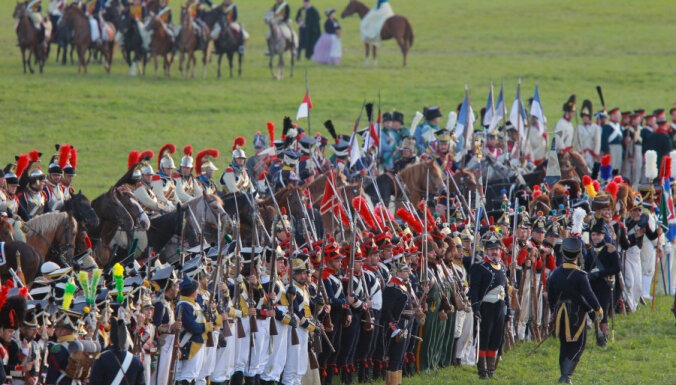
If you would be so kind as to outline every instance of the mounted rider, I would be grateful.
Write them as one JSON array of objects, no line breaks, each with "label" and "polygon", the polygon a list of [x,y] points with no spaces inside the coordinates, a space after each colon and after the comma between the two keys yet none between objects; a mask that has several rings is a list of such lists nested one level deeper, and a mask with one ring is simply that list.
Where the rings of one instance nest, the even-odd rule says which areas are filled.
[{"label": "mounted rider", "polygon": [[203,191],[206,191],[207,194],[217,194],[218,190],[218,186],[211,180],[214,176],[214,172],[218,169],[208,157],[217,158],[219,154],[217,150],[213,149],[210,149],[201,151],[197,154],[196,161],[196,170],[199,175],[197,179]]},{"label": "mounted rider", "polygon": [[300,152],[300,155],[298,167],[298,175],[300,180],[300,184],[307,185],[312,182],[317,174],[317,168],[311,154],[315,144],[315,139],[303,134],[302,137],[298,140]]},{"label": "mounted rider", "polygon": [[23,154],[17,162],[17,173],[22,172],[19,181],[19,191],[18,195],[19,203],[19,214],[24,221],[28,221],[35,216],[49,211],[43,191],[44,187],[45,176],[40,167],[39,158],[42,154],[34,150],[27,156]]},{"label": "mounted rider", "polygon": [[19,200],[17,195],[17,191],[19,184],[19,179],[16,174],[17,170],[16,164],[10,163],[3,169],[4,178],[6,186],[4,190],[0,188],[0,215],[7,215],[8,219],[14,230],[14,240],[19,241],[25,241],[25,236],[21,229],[22,225],[22,221],[19,215]]},{"label": "mounted rider", "polygon": [[418,162],[418,158],[415,154],[415,143],[413,138],[409,136],[404,136],[402,140],[401,145],[395,150],[394,157],[400,153],[400,157],[395,162],[393,167],[392,172],[396,173],[402,170],[407,166]]},{"label": "mounted rider", "polygon": [[242,137],[237,137],[234,142],[232,154],[232,162],[228,168],[223,173],[219,181],[224,193],[249,193],[252,187],[251,181],[248,174],[245,169],[246,155],[242,147],[244,146],[246,140]]},{"label": "mounted rider", "polygon": [[158,216],[168,211],[166,206],[162,203],[158,201],[156,194],[155,194],[151,185],[154,174],[152,167],[149,163],[145,162],[144,163],[140,170],[142,176],[141,183],[136,188],[133,193],[146,212],[151,217]]},{"label": "mounted rider", "polygon": [[452,170],[454,162],[456,144],[457,142],[453,133],[449,130],[444,128],[437,130],[434,134],[435,140],[428,142],[427,153],[434,158],[437,164],[443,170]]},{"label": "mounted rider", "polygon": [[274,177],[274,184],[273,188],[277,191],[291,184],[297,185],[299,181],[297,170],[300,157],[300,153],[290,148],[287,148],[282,155],[283,159],[282,158],[283,167]]},{"label": "mounted rider", "polygon": [[45,20],[41,13],[42,7],[42,0],[33,0],[27,4],[26,9],[27,15],[38,31],[39,41],[43,43],[49,41],[51,37],[52,25],[51,20]]},{"label": "mounted rider", "polygon": [[[197,17],[204,9],[204,4],[208,5],[211,9],[212,3],[208,0],[189,0],[182,6],[182,15],[185,11],[192,17],[193,28],[197,31],[198,39],[198,46],[201,47],[208,43],[208,37],[205,33],[207,27],[203,20]],[[175,30],[175,36],[178,37],[182,28],[181,22]]]},{"label": "mounted rider", "polygon": [[[269,12],[267,17],[272,17],[269,21],[271,24],[277,24],[281,34],[286,40],[293,42],[294,47],[298,47],[298,38],[291,26],[289,21],[291,12],[289,6],[285,0],[275,0],[275,3],[271,9],[271,15]],[[270,41],[270,29],[266,33],[266,41]]]},{"label": "mounted rider", "polygon": [[46,205],[49,207],[50,211],[58,211],[63,207],[65,200],[65,196],[63,188],[60,183],[64,172],[57,162],[57,155],[54,155],[49,163],[48,173],[43,191],[45,197]]},{"label": "mounted rider", "polygon": [[164,204],[167,211],[173,211],[178,200],[176,193],[176,185],[174,181],[171,177],[175,168],[176,168],[173,160],[170,155],[174,153],[176,149],[174,145],[169,143],[162,147],[159,153],[158,172],[152,178],[151,186],[159,202]]},{"label": "mounted rider", "polygon": [[173,175],[173,178],[176,184],[176,194],[180,202],[184,204],[193,199],[202,196],[202,189],[200,184],[192,173],[194,166],[192,155],[193,151],[191,144],[184,147],[184,154],[179,165],[180,169],[179,173]]},{"label": "mounted rider", "polygon": [[66,4],[66,0],[50,0],[47,11],[50,22],[52,26],[57,24],[59,19],[63,14]]},{"label": "mounted rider", "polygon": [[221,6],[223,15],[226,19],[229,24],[231,29],[242,36],[242,44],[239,48],[240,53],[244,53],[244,45],[249,39],[249,34],[238,21],[238,12],[237,5],[233,4],[233,0],[225,0]]}]

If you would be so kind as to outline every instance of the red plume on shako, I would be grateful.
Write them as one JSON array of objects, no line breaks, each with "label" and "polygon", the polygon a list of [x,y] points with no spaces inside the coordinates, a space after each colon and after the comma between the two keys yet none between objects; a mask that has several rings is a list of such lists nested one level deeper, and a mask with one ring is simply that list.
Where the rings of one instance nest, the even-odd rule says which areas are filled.
[{"label": "red plume on shako", "polygon": [[158,154],[158,167],[160,171],[166,168],[176,169],[173,159],[170,155],[176,152],[176,147],[172,143],[168,143],[163,146]]},{"label": "red plume on shako", "polygon": [[246,155],[244,151],[243,147],[246,143],[246,141],[244,137],[239,136],[235,138],[232,149],[232,158],[233,160],[237,158],[246,158]]},{"label": "red plume on shako", "polygon": [[181,159],[179,166],[182,167],[193,168],[194,166],[192,155],[193,153],[193,147],[190,145],[186,145],[183,150],[184,154],[184,155]]}]

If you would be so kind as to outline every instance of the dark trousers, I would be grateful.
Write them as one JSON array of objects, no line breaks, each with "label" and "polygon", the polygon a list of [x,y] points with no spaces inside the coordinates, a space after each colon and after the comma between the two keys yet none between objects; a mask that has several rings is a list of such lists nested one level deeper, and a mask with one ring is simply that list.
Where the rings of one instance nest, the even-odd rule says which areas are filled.
[{"label": "dark trousers", "polygon": [[505,302],[501,300],[495,303],[482,302],[480,310],[481,318],[479,336],[480,336],[479,347],[480,350],[496,351],[501,347],[504,334],[505,312]]}]

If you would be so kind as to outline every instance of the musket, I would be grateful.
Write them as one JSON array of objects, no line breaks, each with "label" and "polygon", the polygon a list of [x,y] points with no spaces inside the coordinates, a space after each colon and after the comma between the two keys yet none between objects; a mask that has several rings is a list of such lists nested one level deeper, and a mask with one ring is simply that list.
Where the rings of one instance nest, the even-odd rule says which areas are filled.
[{"label": "musket", "polygon": [[[450,171],[446,170],[447,176],[448,174],[448,179],[453,182],[454,187],[457,193],[456,195],[460,198],[461,207],[461,209],[463,205],[466,210],[467,214],[467,217],[473,220],[471,213],[472,212],[470,207],[461,191],[458,186],[456,181],[454,180],[453,175],[451,175]],[[465,210],[461,210],[463,211],[463,215],[465,215]]]},{"label": "musket", "polygon": [[479,217],[481,216],[481,212],[483,209],[481,206],[476,209],[474,240],[472,248],[472,257],[471,264],[472,266],[475,262],[476,258],[478,239],[479,241],[480,235],[479,230],[480,226],[480,222]]},{"label": "musket", "polygon": [[[235,260],[235,267],[234,286],[233,298],[235,309],[241,311],[241,257],[240,250],[241,244],[239,240],[240,236],[240,220],[237,199],[234,199],[236,207],[237,219],[237,223],[235,227],[235,233],[233,238],[236,243],[234,252]],[[239,317],[236,322],[237,326],[237,338],[245,338],[246,336],[243,326],[241,317]]]},{"label": "musket", "polygon": [[541,341],[537,319],[538,311],[538,292],[536,282],[536,273],[535,262],[532,262],[530,267],[531,271],[531,321],[530,319],[531,326],[531,330],[535,339],[538,341]]},{"label": "musket", "polygon": [[[177,373],[177,369],[180,358],[179,359],[180,351],[180,341],[179,334],[180,334],[177,330],[174,334],[174,338],[169,369],[169,373],[168,377],[169,381],[168,384],[175,384],[175,377]],[[177,322],[182,322],[182,312],[179,312],[177,318]]]},{"label": "musket", "polygon": [[[206,305],[205,312],[205,317],[208,322],[213,322],[214,317],[212,309],[212,305],[214,302],[216,293],[219,289],[218,285],[220,281],[220,276],[222,261],[223,242],[222,241],[222,228],[220,216],[217,223],[218,227],[217,231],[218,233],[218,252],[216,270],[212,273],[213,279],[211,280],[213,283],[213,287],[210,293],[209,301]],[[207,347],[214,347],[213,333],[208,331],[207,336]],[[226,324],[223,329],[229,329]]]},{"label": "musket", "polygon": [[182,229],[181,234],[181,242],[179,250],[178,249],[179,253],[181,265],[185,264],[185,249],[186,227],[186,222],[185,213],[183,213]]},{"label": "musket", "polygon": [[16,272],[18,276],[25,287],[26,280],[22,269],[20,252],[17,250],[15,255],[16,259],[17,268]]}]

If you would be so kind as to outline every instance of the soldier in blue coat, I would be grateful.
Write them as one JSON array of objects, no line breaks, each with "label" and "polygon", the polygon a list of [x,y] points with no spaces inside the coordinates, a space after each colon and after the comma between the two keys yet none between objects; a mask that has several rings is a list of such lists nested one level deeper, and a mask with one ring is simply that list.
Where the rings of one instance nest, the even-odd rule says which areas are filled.
[{"label": "soldier in blue coat", "polygon": [[127,329],[124,320],[114,318],[111,322],[111,344],[108,349],[99,356],[94,363],[89,381],[89,385],[145,385],[144,369],[141,361],[138,357],[127,350],[126,342],[127,340]]},{"label": "soldier in blue coat", "polygon": [[586,341],[586,314],[594,309],[597,317],[602,317],[603,311],[596,297],[592,291],[586,272],[580,269],[575,263],[583,251],[584,245],[580,238],[576,237],[563,239],[561,247],[563,258],[563,264],[555,269],[547,281],[548,302],[551,312],[554,316],[554,322],[555,332],[560,341],[559,363],[561,374],[559,383],[571,383],[571,377],[584,350]]},{"label": "soldier in blue coat", "polygon": [[501,262],[501,253],[502,241],[497,233],[489,230],[482,239],[486,254],[481,262],[471,265],[470,272],[470,286],[469,295],[479,330],[479,359],[477,363],[479,377],[483,379],[492,378],[496,366],[497,352],[503,343],[504,327],[508,310],[505,300],[508,290],[505,266]]}]

